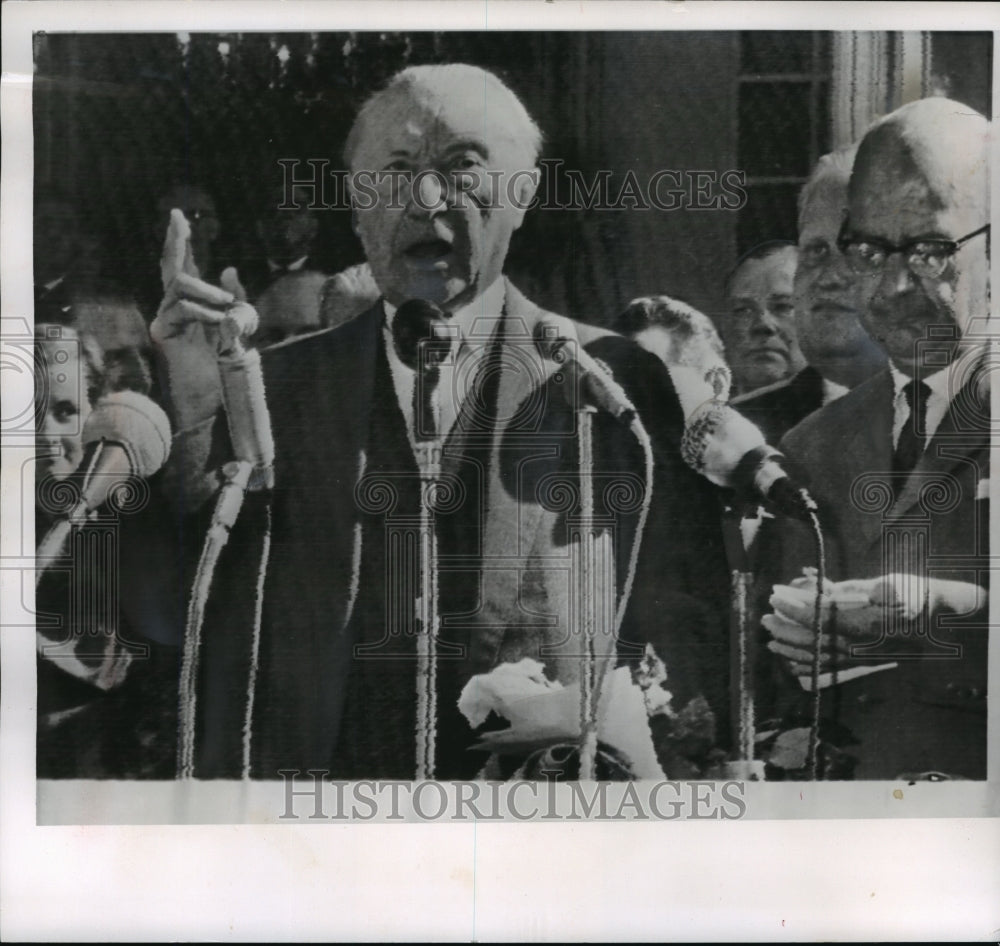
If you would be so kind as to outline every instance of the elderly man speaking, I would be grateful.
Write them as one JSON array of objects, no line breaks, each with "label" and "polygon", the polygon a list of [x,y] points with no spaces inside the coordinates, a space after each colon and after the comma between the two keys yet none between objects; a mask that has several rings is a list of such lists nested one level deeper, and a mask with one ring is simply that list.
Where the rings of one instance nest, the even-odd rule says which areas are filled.
[{"label": "elderly man speaking", "polygon": [[817,655],[823,696],[827,755],[858,778],[986,778],[986,734],[989,437],[990,417],[985,321],[988,316],[989,122],[966,106],[940,97],[907,104],[871,127],[860,144],[849,185],[848,212],[837,243],[863,288],[862,323],[889,358],[889,367],[801,422],[781,442],[789,460],[795,462],[818,504],[827,544],[828,577],[839,580],[825,601],[823,637],[814,652],[812,579],[801,570],[815,560],[810,538],[783,522],[770,531],[777,544],[761,549],[782,582],[771,598],[777,612],[763,619],[774,638],[769,645],[801,680],[810,680]]},{"label": "elderly man speaking", "polygon": [[[275,448],[269,557],[259,551],[260,517],[244,513],[223,557],[204,624],[197,675],[197,745],[187,775],[277,778],[279,770],[317,769],[343,778],[473,777],[488,756],[469,747],[499,720],[481,687],[474,712],[459,713],[459,697],[468,681],[505,667],[537,702],[520,735],[522,754],[546,743],[539,735],[562,712],[577,720],[582,699],[601,715],[621,677],[611,672],[627,641],[658,639],[676,706],[693,697],[700,663],[719,662],[705,674],[715,686],[724,674],[716,595],[726,582],[709,485],[683,466],[676,448],[684,420],[668,377],[655,358],[620,337],[544,313],[502,276],[508,246],[535,194],[540,133],[517,97],[492,74],[467,65],[408,67],[363,106],[346,143],[355,227],[383,298],[348,324],[269,349],[262,359]],[[194,503],[216,490],[221,431],[210,362],[234,347],[232,324],[253,322],[229,273],[218,290],[168,262],[165,269],[167,295],[156,325],[181,433],[175,451],[184,496]],[[578,345],[620,377],[659,447],[650,506],[648,466],[625,412],[592,415],[592,458],[578,455],[579,375],[563,359]],[[645,713],[627,738],[605,749],[603,771],[639,771],[651,756]],[[412,351],[422,317],[436,334],[433,360]],[[601,369],[605,408],[624,393]],[[437,632],[427,639],[428,595],[439,603]],[[583,498],[579,469],[591,470],[592,508]],[[430,578],[418,566],[433,545],[437,566]],[[591,651],[580,633],[581,614],[591,615]],[[590,562],[586,586],[578,580],[583,560]]]}]

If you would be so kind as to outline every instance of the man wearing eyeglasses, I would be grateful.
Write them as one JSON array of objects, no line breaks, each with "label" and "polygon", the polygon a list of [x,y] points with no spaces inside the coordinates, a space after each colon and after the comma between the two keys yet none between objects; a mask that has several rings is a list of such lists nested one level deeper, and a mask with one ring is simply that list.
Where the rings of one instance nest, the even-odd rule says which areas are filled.
[{"label": "man wearing eyeglasses", "polygon": [[788,459],[817,502],[826,546],[827,578],[842,583],[825,602],[819,662],[815,667],[814,579],[802,570],[816,563],[813,536],[803,527],[779,520],[763,532],[761,552],[769,580],[796,583],[799,592],[778,591],[770,600],[777,610],[763,619],[783,672],[799,679],[787,718],[807,724],[814,707],[809,694],[817,668],[822,713],[820,767],[828,777],[891,778],[986,777],[989,393],[984,324],[988,314],[988,121],[963,104],[935,97],[906,105],[872,127],[861,142],[850,181],[847,212],[837,244],[862,288],[861,323],[889,357],[889,367],[797,425],[781,442]]},{"label": "man wearing eyeglasses", "polygon": [[864,292],[863,281],[848,266],[836,243],[846,207],[848,183],[857,148],[854,144],[821,157],[800,192],[798,200],[798,256],[793,283],[796,338],[807,365],[793,377],[732,399],[733,406],[760,428],[769,443],[776,444],[792,428],[810,414],[865,381],[886,365],[886,353],[871,338],[860,323],[861,296]]}]

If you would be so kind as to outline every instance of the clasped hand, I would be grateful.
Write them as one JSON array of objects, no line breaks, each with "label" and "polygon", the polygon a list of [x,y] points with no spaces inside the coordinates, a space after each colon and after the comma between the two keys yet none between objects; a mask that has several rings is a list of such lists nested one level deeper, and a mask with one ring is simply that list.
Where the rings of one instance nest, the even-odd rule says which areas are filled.
[{"label": "clasped hand", "polygon": [[[876,643],[888,622],[913,622],[926,610],[929,618],[940,612],[971,613],[985,606],[987,593],[975,584],[905,574],[891,574],[876,578],[827,583],[820,600],[820,670],[843,669],[852,665],[851,653],[853,646]],[[790,669],[797,677],[811,674],[815,640],[816,572],[806,568],[804,575],[788,585],[776,585],[770,600],[774,612],[763,617],[762,624],[773,638],[767,645],[769,650],[787,660]]]}]

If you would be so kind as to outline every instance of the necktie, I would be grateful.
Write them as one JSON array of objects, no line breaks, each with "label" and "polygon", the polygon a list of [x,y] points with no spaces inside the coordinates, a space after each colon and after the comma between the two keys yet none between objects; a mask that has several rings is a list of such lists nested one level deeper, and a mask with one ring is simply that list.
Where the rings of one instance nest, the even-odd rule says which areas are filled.
[{"label": "necktie", "polygon": [[903,391],[910,409],[910,413],[901,430],[894,455],[894,471],[898,473],[908,473],[913,470],[924,450],[927,401],[930,391],[929,386],[922,381],[911,380],[904,386]]}]

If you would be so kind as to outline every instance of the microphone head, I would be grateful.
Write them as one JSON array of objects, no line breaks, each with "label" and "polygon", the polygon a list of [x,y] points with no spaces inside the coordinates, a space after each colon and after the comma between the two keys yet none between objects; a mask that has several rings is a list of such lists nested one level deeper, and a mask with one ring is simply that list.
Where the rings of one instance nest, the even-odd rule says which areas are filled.
[{"label": "microphone head", "polygon": [[401,361],[414,371],[436,367],[445,361],[451,350],[454,337],[454,328],[448,324],[448,316],[437,306],[423,299],[412,299],[399,306],[393,316],[392,327],[395,349]]},{"label": "microphone head", "polygon": [[137,392],[127,390],[109,394],[98,401],[83,427],[82,438],[84,446],[103,440],[121,445],[128,455],[134,474],[143,478],[151,476],[163,466],[170,452],[171,432],[169,420],[163,410],[149,398]]},{"label": "microphone head", "polygon": [[759,428],[732,408],[722,402],[710,401],[694,411],[687,421],[681,443],[682,458],[692,468],[720,486],[731,486],[741,460],[752,451],[769,448]]}]

